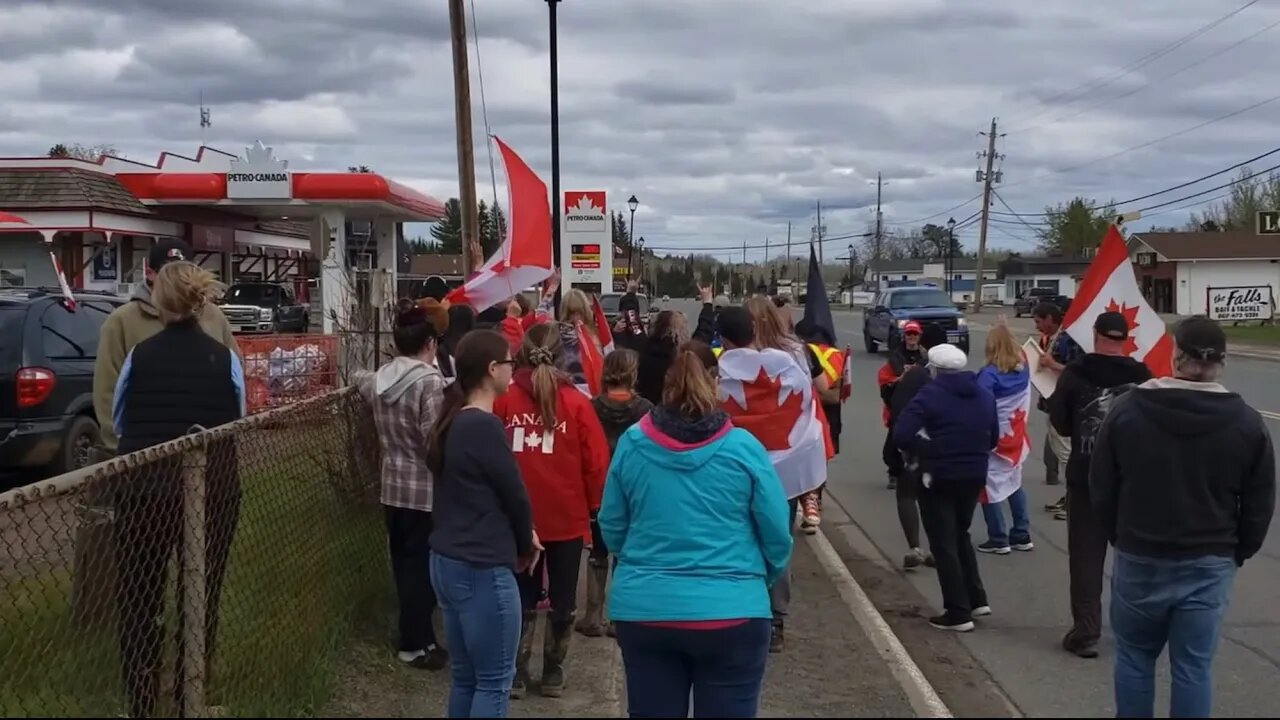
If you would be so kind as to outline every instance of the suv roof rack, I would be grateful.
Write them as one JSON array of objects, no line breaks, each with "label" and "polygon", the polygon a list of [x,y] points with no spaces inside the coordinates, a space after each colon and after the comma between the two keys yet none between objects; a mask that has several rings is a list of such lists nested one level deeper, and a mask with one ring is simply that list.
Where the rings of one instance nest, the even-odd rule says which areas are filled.
[{"label": "suv roof rack", "polygon": [[[55,296],[61,297],[63,292],[60,287],[44,286],[18,286],[0,288],[0,292],[20,294],[25,293],[28,298],[32,299],[40,297]],[[106,290],[82,289],[73,289],[71,293],[74,296],[93,296],[116,297],[117,293]]]}]

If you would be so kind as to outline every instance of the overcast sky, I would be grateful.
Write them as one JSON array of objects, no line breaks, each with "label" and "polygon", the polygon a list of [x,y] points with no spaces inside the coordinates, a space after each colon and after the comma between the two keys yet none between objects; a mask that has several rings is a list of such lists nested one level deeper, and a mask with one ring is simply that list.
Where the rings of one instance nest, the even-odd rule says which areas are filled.
[{"label": "overcast sky", "polygon": [[[1033,213],[1078,194],[1103,200],[1135,198],[1221,169],[1275,148],[1279,101],[1219,121],[1215,119],[1275,97],[1280,64],[1277,2],[1263,0],[1172,49],[1170,44],[1242,6],[1240,0],[566,0],[559,5],[562,188],[609,190],[611,210],[638,196],[635,232],[654,248],[702,248],[784,243],[790,221],[794,240],[807,240],[818,200],[831,237],[863,232],[874,217],[876,173],[883,173],[885,222],[962,220],[978,210],[976,171],[992,115],[1000,117],[1001,196],[1018,212]],[[113,144],[131,158],[153,161],[162,149],[191,154],[199,144],[198,95],[213,109],[207,144],[237,153],[257,139],[270,145],[296,169],[339,169],[361,164],[442,198],[458,195],[452,75],[445,0],[6,0],[0,14],[0,156],[41,154],[54,143]],[[480,197],[492,198],[478,71],[483,70],[489,124],[550,183],[548,12],[543,0],[478,0],[471,66]],[[991,245],[1024,251],[1034,245],[1031,229],[1006,216],[992,226]],[[1141,223],[1182,224],[1189,212],[1181,206],[1221,194],[1214,191]],[[1172,200],[1228,181],[1223,176],[1130,207]],[[847,239],[827,244],[827,257],[843,254]],[[1277,155],[1254,165],[1260,170],[1280,162]],[[963,232],[965,244],[976,245],[976,230]]]}]

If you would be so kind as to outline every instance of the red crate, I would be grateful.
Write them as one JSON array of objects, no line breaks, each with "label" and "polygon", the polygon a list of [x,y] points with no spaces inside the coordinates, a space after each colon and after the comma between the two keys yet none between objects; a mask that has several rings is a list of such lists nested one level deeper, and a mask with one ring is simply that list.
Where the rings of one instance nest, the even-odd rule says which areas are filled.
[{"label": "red crate", "polygon": [[338,388],[338,339],[336,335],[314,334],[296,335],[269,335],[237,338],[243,362],[245,374],[247,412],[251,414],[324,393]]}]

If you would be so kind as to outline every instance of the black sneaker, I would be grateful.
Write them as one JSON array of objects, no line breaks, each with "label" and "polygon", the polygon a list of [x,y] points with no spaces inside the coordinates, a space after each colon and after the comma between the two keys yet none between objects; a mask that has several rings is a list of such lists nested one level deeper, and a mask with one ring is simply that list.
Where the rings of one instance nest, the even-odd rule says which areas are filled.
[{"label": "black sneaker", "polygon": [[1066,503],[1066,497],[1064,496],[1054,503],[1046,504],[1043,509],[1047,512],[1055,513],[1064,510]]},{"label": "black sneaker", "polygon": [[896,477],[890,476],[887,483],[887,490],[896,490],[898,480]]},{"label": "black sneaker", "polygon": [[929,618],[929,624],[936,629],[958,632],[969,632],[973,630],[975,626],[972,619],[960,620],[946,614]]},{"label": "black sneaker", "polygon": [[1028,538],[1019,538],[1011,540],[1011,546],[1014,551],[1027,552],[1034,550],[1034,544],[1031,538],[1027,537]]},{"label": "black sneaker", "polygon": [[977,546],[976,550],[982,553],[1004,555],[1011,553],[1011,547],[1007,544],[999,544],[989,540]]},{"label": "black sneaker", "polygon": [[772,630],[769,649],[769,653],[779,653],[783,651],[785,646],[783,623],[776,623],[772,626]]}]

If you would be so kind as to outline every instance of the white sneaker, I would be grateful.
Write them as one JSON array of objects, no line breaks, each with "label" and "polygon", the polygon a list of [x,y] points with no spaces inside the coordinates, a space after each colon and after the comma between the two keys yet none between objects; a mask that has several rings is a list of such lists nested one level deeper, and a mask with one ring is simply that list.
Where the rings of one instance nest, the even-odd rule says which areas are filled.
[{"label": "white sneaker", "polygon": [[971,616],[975,618],[991,616],[993,611],[989,605],[985,605],[974,608],[971,612]]}]

